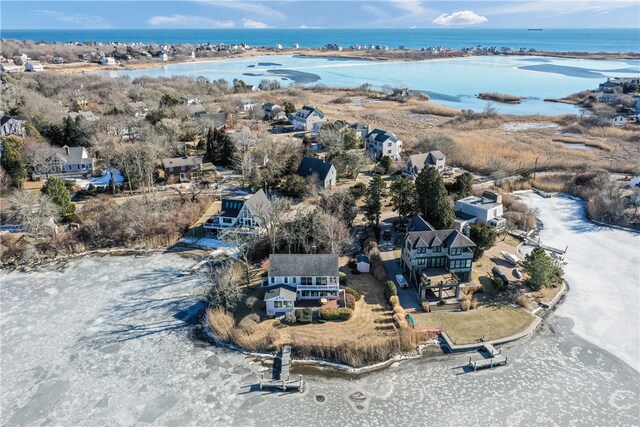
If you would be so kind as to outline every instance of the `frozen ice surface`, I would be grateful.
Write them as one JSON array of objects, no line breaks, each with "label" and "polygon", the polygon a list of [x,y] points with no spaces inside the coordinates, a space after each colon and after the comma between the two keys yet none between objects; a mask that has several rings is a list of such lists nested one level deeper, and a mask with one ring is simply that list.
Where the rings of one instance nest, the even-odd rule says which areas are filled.
[{"label": "frozen ice surface", "polygon": [[[294,364],[292,374],[302,373],[309,386],[304,394],[257,391],[258,374],[264,369],[255,359],[210,345],[200,339],[199,313],[205,284],[195,276],[182,276],[195,262],[173,254],[157,254],[146,257],[92,257],[72,261],[63,268],[55,264],[33,273],[0,273],[0,412],[3,425],[162,425],[265,426],[334,425],[338,419],[342,425],[542,425],[638,425],[640,374],[616,357],[571,332],[572,321],[552,314],[534,337],[502,347],[511,364],[492,371],[464,374],[459,367],[468,362],[468,354],[409,360],[378,372],[349,378],[340,374],[327,375]],[[586,328],[600,320],[593,312],[576,311]],[[348,397],[355,392],[362,392],[368,399],[356,403]],[[566,311],[578,302],[568,297]],[[316,395],[325,396],[325,402],[317,402]],[[637,328],[637,324],[626,324],[627,329]],[[558,204],[571,203],[555,198]],[[576,245],[570,242],[569,255]]]},{"label": "frozen ice surface", "polygon": [[563,256],[567,262],[565,278],[569,284],[570,290],[564,303],[559,306],[556,314],[568,317],[574,321],[573,332],[618,356],[636,370],[640,372],[640,234],[601,226],[586,220],[584,205],[579,199],[568,197],[543,198],[532,193],[521,195],[523,201],[538,211],[538,217],[543,225],[540,235],[543,244],[563,249],[568,246],[567,252]]}]

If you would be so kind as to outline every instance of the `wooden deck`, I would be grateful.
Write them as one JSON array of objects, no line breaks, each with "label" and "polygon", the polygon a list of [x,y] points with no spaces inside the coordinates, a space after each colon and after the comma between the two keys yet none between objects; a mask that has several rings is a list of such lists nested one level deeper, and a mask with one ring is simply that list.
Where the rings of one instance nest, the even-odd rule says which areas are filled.
[{"label": "wooden deck", "polygon": [[293,390],[303,391],[304,383],[300,374],[296,380],[290,379],[291,359],[291,347],[288,345],[284,345],[281,354],[277,356],[274,362],[271,379],[265,379],[263,374],[261,374],[259,386],[261,391],[264,388],[277,388],[284,391]]}]

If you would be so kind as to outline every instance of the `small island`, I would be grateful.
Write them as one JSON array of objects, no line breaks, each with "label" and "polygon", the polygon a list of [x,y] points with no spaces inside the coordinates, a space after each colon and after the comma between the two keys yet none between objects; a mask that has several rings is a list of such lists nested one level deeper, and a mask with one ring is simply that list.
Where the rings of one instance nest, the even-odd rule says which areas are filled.
[{"label": "small island", "polygon": [[509,104],[519,104],[526,98],[524,97],[518,96],[492,92],[494,93],[480,93],[477,97],[484,100],[492,101]]}]

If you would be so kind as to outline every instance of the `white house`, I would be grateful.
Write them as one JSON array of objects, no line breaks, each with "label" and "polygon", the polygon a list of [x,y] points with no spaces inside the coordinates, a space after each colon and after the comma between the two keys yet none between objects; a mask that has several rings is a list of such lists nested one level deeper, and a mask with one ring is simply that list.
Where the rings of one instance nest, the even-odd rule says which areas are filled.
[{"label": "white house", "polygon": [[0,120],[0,136],[7,136],[12,135],[21,136],[25,136],[25,132],[24,125],[25,121],[16,119],[7,115],[3,115]]},{"label": "white house", "polygon": [[30,72],[35,72],[44,71],[43,65],[42,64],[38,62],[34,62],[30,61],[31,62],[27,62],[24,66],[25,71]]},{"label": "white house", "polygon": [[295,302],[297,298],[296,292],[284,286],[279,286],[271,289],[266,292],[264,298],[267,316],[278,317],[294,311],[295,307]]},{"label": "white house", "polygon": [[372,160],[378,160],[384,156],[388,156],[396,161],[400,160],[400,154],[402,150],[402,141],[399,140],[393,132],[381,130],[382,129],[375,129],[369,133],[365,139],[365,150]]},{"label": "white house", "polygon": [[286,120],[287,116],[285,111],[280,105],[272,103],[265,103],[262,108],[264,115],[264,120]]},{"label": "white house", "polygon": [[289,118],[292,124],[295,131],[311,131],[316,123],[326,122],[327,120],[324,114],[318,109],[314,107],[310,106],[304,106]]},{"label": "white house", "polygon": [[79,176],[86,177],[90,177],[95,167],[95,159],[89,156],[88,153],[84,147],[70,147],[65,145],[56,153],[49,158],[42,164],[34,167],[36,174],[55,175]]},{"label": "white house", "polygon": [[185,96],[181,96],[180,98],[183,104],[190,105],[195,105],[198,101],[198,99],[196,97],[188,95],[183,95]]},{"label": "white house", "polygon": [[261,189],[251,196],[243,198],[223,199],[221,209],[218,213],[205,222],[203,226],[207,231],[214,233],[221,237],[231,232],[241,234],[260,234],[264,231],[265,221],[271,209],[271,204],[263,190]]},{"label": "white house", "polygon": [[303,300],[338,299],[340,291],[339,276],[339,260],[338,255],[332,254],[272,254],[269,258],[269,265],[268,276],[262,285],[270,288],[282,286],[290,287],[292,291],[296,291],[296,300]]},{"label": "white house", "polygon": [[456,222],[477,223],[487,224],[498,229],[503,229],[506,225],[506,221],[503,217],[503,208],[501,195],[490,191],[484,191],[481,197],[471,196],[457,200],[454,209],[456,216]]},{"label": "white house", "polygon": [[1,72],[12,73],[17,73],[23,71],[23,67],[21,66],[12,64],[8,62],[3,62],[1,63],[0,64],[0,70]]},{"label": "white house", "polygon": [[99,60],[100,65],[106,65],[104,66],[111,65],[116,65],[117,63],[114,57],[104,57]]},{"label": "white house", "polygon": [[250,111],[257,107],[259,104],[255,101],[251,99],[241,99],[239,103],[240,110],[246,112]]},{"label": "white house", "polygon": [[627,118],[623,116],[617,116],[612,119],[611,120],[611,124],[615,126],[622,126],[627,122]]},{"label": "white house", "polygon": [[25,64],[29,59],[27,55],[25,54],[17,54],[13,56],[13,61],[15,65],[21,66]]},{"label": "white house", "polygon": [[409,156],[406,164],[402,171],[402,175],[415,179],[423,169],[425,166],[430,167],[435,167],[440,173],[444,172],[446,157],[441,151],[437,150],[435,151],[431,151],[427,153],[417,154]]}]

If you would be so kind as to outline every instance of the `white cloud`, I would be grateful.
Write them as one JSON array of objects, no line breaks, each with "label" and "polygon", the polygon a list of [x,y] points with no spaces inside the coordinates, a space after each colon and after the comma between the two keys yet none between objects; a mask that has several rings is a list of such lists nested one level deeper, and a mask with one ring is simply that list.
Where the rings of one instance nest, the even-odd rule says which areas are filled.
[{"label": "white cloud", "polygon": [[71,24],[80,28],[103,29],[112,28],[112,25],[101,16],[66,13],[48,10],[38,10],[37,13],[41,14],[60,22]]},{"label": "white cloud", "polygon": [[279,19],[285,19],[286,15],[280,11],[270,8],[264,4],[245,1],[219,1],[203,0],[202,2],[213,6],[243,11],[246,12]]},{"label": "white cloud", "polygon": [[362,8],[364,10],[370,14],[378,18],[382,19],[386,19],[390,17],[390,15],[387,10],[380,8],[376,6],[368,5],[363,5]]},{"label": "white cloud", "polygon": [[147,23],[151,26],[187,27],[192,28],[231,28],[235,26],[234,22],[229,20],[225,21],[221,21],[204,17],[188,15],[181,15],[178,14],[170,16],[154,16],[148,19]]},{"label": "white cloud", "polygon": [[486,17],[479,15],[474,12],[469,10],[460,11],[449,14],[443,14],[439,16],[432,21],[433,23],[444,26],[467,25],[475,25],[484,23],[488,21]]},{"label": "white cloud", "polygon": [[638,5],[637,0],[575,0],[555,1],[541,0],[539,1],[515,2],[502,4],[502,5],[484,9],[482,12],[491,15],[520,14],[542,14],[546,16],[554,16],[579,13],[585,11],[593,11],[601,14],[609,12],[613,10]]},{"label": "white cloud", "polygon": [[245,28],[258,29],[270,28],[269,27],[266,23],[246,18],[242,20],[244,29]]},{"label": "white cloud", "polygon": [[415,0],[391,0],[391,3],[398,8],[405,10],[413,14],[418,15],[422,14],[429,11],[423,7],[421,1]]}]

